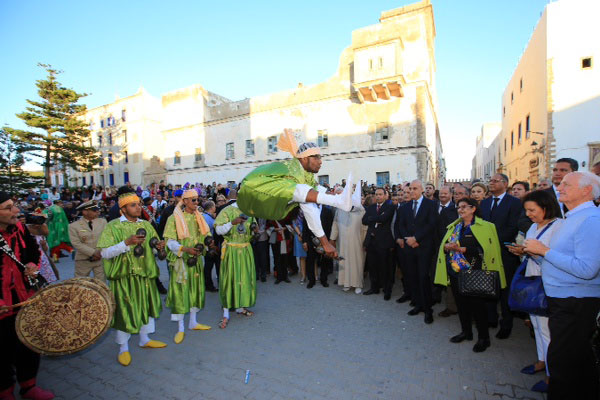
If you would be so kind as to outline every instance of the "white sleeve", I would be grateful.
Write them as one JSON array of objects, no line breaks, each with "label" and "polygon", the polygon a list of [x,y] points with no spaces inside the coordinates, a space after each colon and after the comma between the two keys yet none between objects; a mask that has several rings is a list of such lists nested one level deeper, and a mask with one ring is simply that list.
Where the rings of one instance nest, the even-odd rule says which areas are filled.
[{"label": "white sleeve", "polygon": [[325,236],[325,234],[321,224],[320,217],[320,210],[316,203],[300,203],[300,207],[304,213],[304,216],[307,222],[309,228],[317,238]]},{"label": "white sleeve", "polygon": [[131,248],[129,246],[125,244],[125,241],[123,241],[117,244],[101,250],[101,255],[103,259],[111,259],[121,254],[128,252]]},{"label": "white sleeve", "polygon": [[215,225],[215,229],[216,233],[222,236],[226,234],[230,231],[232,227],[232,223],[230,222],[227,223],[222,225]]},{"label": "white sleeve", "polygon": [[173,239],[169,239],[167,243],[167,247],[174,253],[178,255],[180,250],[183,246],[177,241]]}]

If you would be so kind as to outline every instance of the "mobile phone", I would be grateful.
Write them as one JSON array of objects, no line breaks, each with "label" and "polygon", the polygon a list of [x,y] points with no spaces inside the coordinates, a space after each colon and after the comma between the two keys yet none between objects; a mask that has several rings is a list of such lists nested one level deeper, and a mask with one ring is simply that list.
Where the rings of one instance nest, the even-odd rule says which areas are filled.
[{"label": "mobile phone", "polygon": [[507,242],[502,243],[506,246],[516,246],[516,245],[515,243]]}]

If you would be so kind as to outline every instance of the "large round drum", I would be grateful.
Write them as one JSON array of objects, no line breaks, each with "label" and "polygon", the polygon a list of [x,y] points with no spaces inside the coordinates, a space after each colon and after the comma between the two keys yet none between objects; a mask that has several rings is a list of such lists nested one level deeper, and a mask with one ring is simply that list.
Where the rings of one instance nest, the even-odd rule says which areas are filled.
[{"label": "large round drum", "polygon": [[19,338],[27,347],[38,353],[45,355],[63,355],[70,354],[83,350],[97,341],[109,328],[113,317],[115,306],[114,296],[105,283],[93,278],[74,278],[62,282],[53,284],[35,294],[30,300],[19,312],[16,319],[16,331]]}]

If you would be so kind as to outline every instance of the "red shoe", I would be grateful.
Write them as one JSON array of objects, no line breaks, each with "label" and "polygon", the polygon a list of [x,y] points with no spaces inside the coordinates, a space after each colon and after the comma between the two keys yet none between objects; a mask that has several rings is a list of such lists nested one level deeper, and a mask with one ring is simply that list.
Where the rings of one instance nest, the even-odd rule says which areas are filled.
[{"label": "red shoe", "polygon": [[14,395],[14,385],[12,385],[12,386],[4,390],[0,391],[0,400],[15,400],[16,398]]},{"label": "red shoe", "polygon": [[49,400],[54,399],[55,396],[52,392],[42,389],[37,386],[34,386],[28,390],[23,394],[21,396],[22,399],[43,400]]}]

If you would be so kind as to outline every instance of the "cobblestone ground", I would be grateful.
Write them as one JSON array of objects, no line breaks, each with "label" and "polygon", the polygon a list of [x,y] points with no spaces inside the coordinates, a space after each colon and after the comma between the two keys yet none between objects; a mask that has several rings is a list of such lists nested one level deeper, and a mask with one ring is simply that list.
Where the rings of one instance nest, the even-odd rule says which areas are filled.
[{"label": "cobblestone ground", "polygon": [[[290,283],[273,284],[272,276],[264,283],[258,282],[258,300],[251,318],[233,315],[227,330],[216,327],[221,315],[218,293],[207,293],[205,309],[199,313],[199,322],[211,325],[213,330],[188,332],[183,343],[175,346],[176,323],[170,321],[168,309],[164,309],[153,338],[169,343],[165,349],[142,349],[137,346],[137,334],[130,341],[132,364],[127,367],[120,366],[116,359],[118,349],[112,330],[90,348],[71,356],[43,358],[38,379],[40,386],[50,389],[61,399],[402,399],[543,399],[541,395],[528,391],[542,376],[525,376],[518,371],[536,359],[535,343],[519,319],[509,340],[500,341],[492,337],[492,346],[484,353],[474,354],[471,349],[473,342],[453,344],[447,340],[460,330],[457,317],[443,318],[436,317],[442,306],[436,304],[434,324],[424,325],[422,314],[417,317],[408,316],[409,305],[383,301],[382,295],[365,296],[343,291],[330,280],[331,287],[325,288],[318,284],[308,291],[295,275]],[[58,265],[65,279],[73,275],[73,262],[63,257]],[[161,264],[162,280],[167,283],[166,265]],[[249,382],[244,384],[246,369],[251,371]],[[401,295],[396,284],[393,299]]]}]

